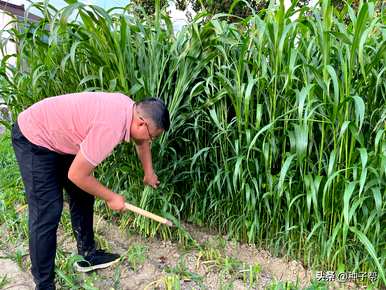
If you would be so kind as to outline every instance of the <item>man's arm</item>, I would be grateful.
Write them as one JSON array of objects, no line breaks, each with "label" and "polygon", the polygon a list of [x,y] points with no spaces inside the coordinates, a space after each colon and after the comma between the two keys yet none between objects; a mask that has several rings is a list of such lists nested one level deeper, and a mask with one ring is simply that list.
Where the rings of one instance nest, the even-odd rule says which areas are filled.
[{"label": "man's arm", "polygon": [[93,195],[101,198],[106,201],[108,205],[111,209],[119,211],[124,209],[124,200],[123,196],[113,192],[106,187],[101,184],[92,174],[94,167],[83,155],[80,150],[72,163],[69,169],[68,174],[68,178],[77,186],[83,190]]},{"label": "man's arm", "polygon": [[152,158],[151,154],[150,143],[146,141],[144,141],[139,143],[139,142],[135,144],[136,146],[137,153],[143,168],[144,172],[144,183],[145,183],[155,188],[159,185],[158,177],[155,175],[152,163]]}]

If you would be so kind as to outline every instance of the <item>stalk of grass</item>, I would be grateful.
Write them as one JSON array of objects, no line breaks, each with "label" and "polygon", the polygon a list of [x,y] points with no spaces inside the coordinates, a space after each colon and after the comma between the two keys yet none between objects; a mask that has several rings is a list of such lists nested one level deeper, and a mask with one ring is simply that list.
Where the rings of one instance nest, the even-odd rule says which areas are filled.
[{"label": "stalk of grass", "polygon": [[[282,3],[236,23],[229,23],[224,15],[199,14],[191,24],[175,36],[170,28],[170,19],[158,8],[155,16],[136,17],[129,6],[105,11],[98,7],[76,3],[58,11],[43,3],[34,4],[44,12],[45,19],[19,32],[15,29],[7,29],[11,37],[20,44],[16,69],[2,63],[2,92],[15,117],[17,113],[39,99],[61,93],[86,90],[121,91],[138,100],[146,96],[157,96],[165,100],[171,112],[171,130],[152,146],[160,157],[155,159],[155,167],[161,180],[168,185],[163,191],[142,190],[142,172],[138,170],[133,148],[127,145],[121,147],[97,171],[104,182],[140,206],[157,213],[170,212],[173,216],[213,227],[232,237],[269,247],[276,254],[300,257],[307,265],[330,270],[346,265],[348,271],[379,271],[378,285],[385,284],[386,259],[383,249],[385,245],[386,152],[385,129],[386,112],[385,51],[386,47],[384,11],[377,15],[374,8],[375,1],[361,2],[357,12],[348,5],[338,12],[328,0],[323,0],[314,8],[303,7],[299,12],[299,18],[291,21],[295,9],[285,11]],[[171,238],[171,232],[155,223],[137,217],[133,222],[136,228],[149,235],[160,233],[163,238]],[[98,203],[98,209],[117,219],[117,216]],[[128,216],[122,223],[133,221]]]}]

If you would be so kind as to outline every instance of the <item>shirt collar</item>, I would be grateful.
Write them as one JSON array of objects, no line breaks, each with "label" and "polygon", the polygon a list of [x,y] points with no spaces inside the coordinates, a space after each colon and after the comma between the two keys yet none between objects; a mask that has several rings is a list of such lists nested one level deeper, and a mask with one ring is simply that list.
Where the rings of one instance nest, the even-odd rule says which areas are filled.
[{"label": "shirt collar", "polygon": [[133,118],[133,114],[135,106],[135,104],[133,101],[129,104],[129,108],[127,110],[126,121],[125,130],[124,141],[129,142],[130,140],[130,131]]}]

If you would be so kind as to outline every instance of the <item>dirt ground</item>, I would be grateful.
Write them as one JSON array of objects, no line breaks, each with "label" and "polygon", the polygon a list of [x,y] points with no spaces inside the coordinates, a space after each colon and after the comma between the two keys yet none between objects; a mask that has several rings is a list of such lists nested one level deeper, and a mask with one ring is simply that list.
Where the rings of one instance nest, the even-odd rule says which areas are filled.
[{"label": "dirt ground", "polygon": [[[124,233],[116,226],[100,218],[96,218],[95,226],[97,236],[108,242],[108,246],[111,251],[124,255],[134,245],[143,245],[147,248],[145,262],[133,269],[128,262],[97,271],[99,279],[93,285],[100,289],[113,289],[114,285],[113,280],[118,266],[120,270],[120,288],[127,290],[152,289],[163,289],[162,278],[168,274],[167,269],[172,268],[182,261],[189,271],[202,277],[201,286],[189,279],[181,280],[181,289],[201,289],[203,284],[206,289],[222,289],[221,283],[230,281],[231,277],[222,277],[221,282],[218,269],[208,261],[198,262],[199,254],[197,250],[186,251],[177,244],[170,241],[163,241],[155,239],[144,238],[135,234]],[[312,274],[304,269],[300,263],[293,261],[288,263],[282,259],[271,257],[267,251],[260,251],[250,245],[243,245],[233,242],[227,242],[222,247],[222,254],[235,258],[240,261],[250,265],[258,263],[261,267],[259,279],[252,289],[264,289],[271,281],[296,281],[298,276],[303,286],[308,285]],[[33,282],[30,273],[20,270],[16,263],[8,259],[0,259],[0,277],[7,275],[7,283],[4,289],[33,289]],[[76,253],[76,245],[73,237],[65,233],[61,225],[58,231],[58,247],[67,252]],[[208,242],[216,246],[217,237],[200,231],[192,226],[184,225],[200,244]],[[233,279],[233,289],[248,289],[242,279]]]},{"label": "dirt ground", "polygon": [[6,253],[0,252],[0,256],[3,258],[0,258],[0,277],[5,280],[4,286],[0,288],[3,289],[26,290],[33,289],[34,285],[32,278],[29,274],[24,272],[20,270],[19,266],[15,262],[10,259],[4,258]]},{"label": "dirt ground", "polygon": [[[143,289],[152,282],[165,276],[165,268],[175,266],[181,258],[190,272],[196,273],[204,278],[202,284],[209,289],[220,289],[219,273],[212,263],[198,262],[199,255],[198,251],[185,251],[176,244],[169,241],[162,241],[155,239],[144,239],[137,236],[126,236],[114,226],[110,224],[104,223],[104,225],[99,227],[100,233],[106,236],[107,240],[111,241],[113,249],[120,250],[123,254],[132,244],[145,244],[148,248],[148,258],[143,265],[138,271],[133,271],[129,269],[125,269],[127,279],[122,279],[121,283],[123,289]],[[250,265],[259,264],[261,267],[260,279],[254,288],[259,289],[264,289],[272,280],[285,281],[291,281],[295,282],[298,276],[301,282],[303,287],[309,283],[311,278],[311,273],[305,270],[300,263],[294,261],[288,262],[281,259],[271,257],[267,251],[258,251],[255,247],[248,245],[243,245],[233,242],[227,242],[223,250],[225,256],[229,256]],[[216,248],[217,237],[200,231],[192,226],[184,225],[200,245],[208,241]],[[187,280],[182,282],[182,289],[198,289],[199,285]],[[233,284],[234,289],[247,289],[241,280],[236,279]],[[107,276],[113,270],[103,270]]]},{"label": "dirt ground", "polygon": [[[146,249],[144,261],[134,267],[127,259],[109,268],[96,271],[95,279],[93,285],[99,289],[122,289],[129,290],[152,289],[165,289],[164,278],[174,272],[169,269],[180,269],[179,265],[183,265],[184,271],[191,274],[180,280],[181,289],[233,289],[237,290],[246,289],[264,289],[274,281],[298,281],[300,288],[308,286],[313,277],[311,271],[307,270],[297,261],[288,261],[284,259],[272,257],[267,251],[260,250],[253,246],[225,240],[205,232],[191,225],[184,225],[195,240],[201,244],[210,244],[213,248],[217,248],[223,257],[231,257],[247,265],[259,265],[260,270],[257,278],[252,287],[242,275],[223,274],[213,261],[203,258],[198,250],[186,250],[176,243],[169,241],[162,241],[155,238],[151,239],[121,231],[118,227],[96,216],[95,223],[95,230],[97,239],[102,240],[106,243],[109,250],[125,256],[131,248],[139,245]],[[0,277],[7,275],[7,283],[3,289],[34,289],[31,274],[27,271],[22,271],[15,263],[8,259],[0,259]],[[61,224],[58,233],[58,247],[67,253],[76,253],[76,245],[73,237],[64,231]],[[354,289],[350,287],[333,287],[330,289]],[[231,283],[233,288],[226,288],[227,283]],[[85,279],[91,274],[82,274]],[[117,287],[117,272],[119,276],[119,282]],[[199,279],[191,279],[192,274]]]}]

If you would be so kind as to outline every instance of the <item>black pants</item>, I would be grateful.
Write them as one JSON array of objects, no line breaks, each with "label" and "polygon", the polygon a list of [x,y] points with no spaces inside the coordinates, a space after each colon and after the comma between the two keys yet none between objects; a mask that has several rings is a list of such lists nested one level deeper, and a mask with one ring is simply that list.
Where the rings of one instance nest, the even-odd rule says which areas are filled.
[{"label": "black pants", "polygon": [[54,289],[54,274],[56,247],[57,240],[56,233],[60,219],[63,206],[63,188],[68,192],[72,226],[77,242],[78,254],[85,256],[95,251],[95,246],[93,228],[93,214],[94,196],[83,191],[72,183],[67,177],[69,168],[75,156],[59,154],[43,147],[31,143],[24,137],[16,122],[12,129],[12,142],[23,180],[27,197],[29,212],[29,248],[32,267],[31,271],[38,289]]}]

